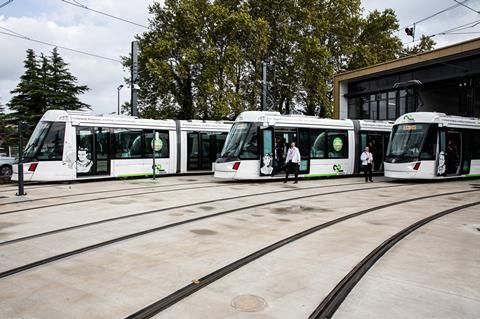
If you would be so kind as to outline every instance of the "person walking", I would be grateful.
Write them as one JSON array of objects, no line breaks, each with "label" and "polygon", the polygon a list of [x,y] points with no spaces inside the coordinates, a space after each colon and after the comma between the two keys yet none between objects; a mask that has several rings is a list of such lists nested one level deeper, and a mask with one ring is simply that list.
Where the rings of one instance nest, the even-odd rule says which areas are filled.
[{"label": "person walking", "polygon": [[298,177],[299,165],[301,161],[301,156],[299,150],[295,145],[295,142],[291,142],[290,147],[288,150],[286,160],[286,174],[285,178],[284,183],[287,183],[288,177],[290,173],[294,173],[295,177],[295,184],[298,183]]},{"label": "person walking", "polygon": [[360,159],[361,160],[365,178],[365,182],[369,182],[367,181],[373,182],[372,177],[373,173],[372,172],[373,160],[373,156],[371,152],[370,153],[369,148],[370,147],[366,146],[363,153],[361,154]]}]

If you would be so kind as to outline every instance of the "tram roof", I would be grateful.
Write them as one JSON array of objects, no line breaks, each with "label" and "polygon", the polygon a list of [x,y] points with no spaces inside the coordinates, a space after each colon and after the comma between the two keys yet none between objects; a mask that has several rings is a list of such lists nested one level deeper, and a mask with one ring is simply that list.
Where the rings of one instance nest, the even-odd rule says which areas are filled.
[{"label": "tram roof", "polygon": [[134,128],[148,128],[171,129],[175,129],[175,121],[171,120],[161,120],[143,119],[127,116],[115,116],[109,115],[103,116],[95,115],[91,115],[86,112],[57,110],[49,110],[42,116],[42,121],[59,121],[70,122],[74,125],[83,126],[102,126],[111,127]]},{"label": "tram roof", "polygon": [[360,129],[363,130],[372,130],[372,131],[376,130],[383,131],[391,131],[392,128],[394,124],[394,121],[388,121],[368,120],[359,120],[360,125]]},{"label": "tram roof", "polygon": [[341,120],[320,118],[313,116],[299,115],[295,114],[289,115],[283,115],[278,112],[247,111],[242,113],[236,118],[235,122],[261,122],[268,126],[286,126],[305,127],[320,126],[349,129],[353,129],[353,122],[350,120]]},{"label": "tram roof", "polygon": [[202,131],[209,131],[228,132],[231,127],[233,122],[229,121],[213,121],[191,120],[182,120],[179,121],[181,130]]},{"label": "tram roof", "polygon": [[450,127],[461,128],[480,129],[480,118],[471,118],[458,116],[446,115],[445,113],[429,112],[415,112],[413,113],[404,114],[395,121],[395,125],[401,124],[416,123],[437,123],[441,126]]}]

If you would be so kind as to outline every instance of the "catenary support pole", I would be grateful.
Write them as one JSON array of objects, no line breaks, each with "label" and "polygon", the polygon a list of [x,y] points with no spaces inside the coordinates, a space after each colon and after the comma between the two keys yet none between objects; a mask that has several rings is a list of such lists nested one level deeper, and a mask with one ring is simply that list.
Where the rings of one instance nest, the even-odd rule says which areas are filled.
[{"label": "catenary support pole", "polygon": [[262,98],[261,109],[263,112],[266,108],[267,110],[267,64],[266,62],[262,62]]},{"label": "catenary support pole", "polygon": [[153,171],[153,180],[157,179],[156,178],[156,161],[155,163],[156,155],[156,149],[155,151],[156,145],[156,131],[154,130],[153,129],[152,147],[153,154],[152,159],[153,157],[153,163],[152,167]]}]

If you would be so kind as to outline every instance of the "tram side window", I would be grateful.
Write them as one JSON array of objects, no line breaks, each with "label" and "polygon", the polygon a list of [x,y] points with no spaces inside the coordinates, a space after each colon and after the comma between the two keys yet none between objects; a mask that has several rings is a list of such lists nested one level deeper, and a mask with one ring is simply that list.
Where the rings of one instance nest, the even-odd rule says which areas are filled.
[{"label": "tram side window", "polygon": [[221,152],[224,146],[226,139],[228,133],[224,132],[225,133],[222,133],[215,135],[215,159],[219,158],[221,156]]},{"label": "tram side window", "polygon": [[142,154],[141,152],[142,148],[142,143],[141,145],[142,137],[142,130],[120,129],[113,129],[113,146],[115,158],[140,158]]},{"label": "tram side window", "polygon": [[310,152],[310,157],[313,158],[325,158],[326,150],[326,133],[325,131],[317,130],[311,130],[310,133],[310,139],[311,143]]},{"label": "tram side window", "polygon": [[472,159],[480,159],[480,130],[472,130],[470,135],[471,145],[471,155]]},{"label": "tram side window", "polygon": [[154,144],[153,139],[154,135],[152,130],[144,130],[145,141],[144,148],[145,157],[149,158],[153,157],[153,146],[155,146],[155,158],[169,158],[169,131],[155,131],[157,140]]},{"label": "tram side window", "polygon": [[348,158],[348,132],[336,132],[332,131],[328,133],[328,158]]},{"label": "tram side window", "polygon": [[41,148],[37,156],[37,160],[62,160],[63,154],[63,150],[65,130],[65,123],[61,122],[54,122],[51,126],[44,140]]},{"label": "tram side window", "polygon": [[420,154],[420,160],[434,160],[435,158],[436,151],[437,137],[437,131],[436,126],[430,126],[424,143]]}]

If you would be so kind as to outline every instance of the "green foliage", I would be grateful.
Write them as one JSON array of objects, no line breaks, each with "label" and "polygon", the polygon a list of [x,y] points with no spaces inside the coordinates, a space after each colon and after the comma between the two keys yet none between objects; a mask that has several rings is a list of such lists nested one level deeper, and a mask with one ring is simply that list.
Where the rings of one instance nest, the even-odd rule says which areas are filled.
[{"label": "green foliage", "polygon": [[11,91],[12,97],[7,105],[12,112],[8,116],[8,122],[15,124],[20,120],[25,121],[33,128],[47,110],[53,109],[74,110],[85,108],[90,108],[87,104],[83,103],[78,99],[77,95],[84,93],[89,88],[86,86],[80,86],[76,85],[77,80],[69,71],[66,64],[59,54],[56,47],[48,58],[42,54],[38,57],[32,49],[28,49],[26,58],[24,62],[25,73],[21,76],[16,88]]},{"label": "green foliage", "polygon": [[[313,115],[330,116],[332,104],[332,78],[335,73],[383,62],[414,52],[403,48],[401,41],[395,34],[399,26],[394,10],[387,9],[382,12],[375,10],[364,17],[360,0],[165,0],[163,4],[156,2],[150,6],[150,30],[138,37],[140,47],[139,64],[139,103],[141,116],[150,118],[211,119],[233,118],[244,110],[260,110],[262,61],[268,62],[268,109],[277,110],[283,113],[300,112]],[[415,49],[419,52],[432,48],[433,44],[425,40]],[[127,68],[130,64],[130,60],[126,57],[123,62]]]},{"label": "green foliage", "polygon": [[368,14],[367,18],[360,24],[360,31],[355,40],[356,49],[353,54],[348,64],[348,69],[355,69],[395,59],[397,55],[402,49],[402,44],[400,40],[394,33],[399,27],[395,12],[391,9],[387,9],[382,12],[375,10]]},{"label": "green foliage", "polygon": [[409,55],[413,55],[432,50],[435,46],[436,44],[434,40],[430,37],[423,35],[422,34],[419,44],[418,44],[412,47],[406,47],[401,54],[401,55],[405,56]]}]

